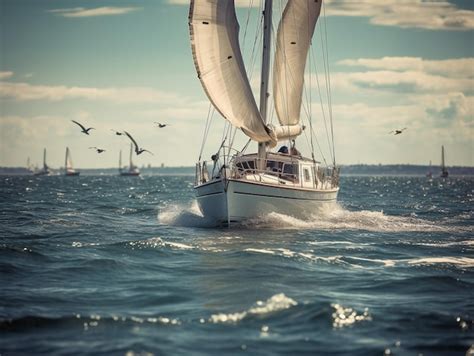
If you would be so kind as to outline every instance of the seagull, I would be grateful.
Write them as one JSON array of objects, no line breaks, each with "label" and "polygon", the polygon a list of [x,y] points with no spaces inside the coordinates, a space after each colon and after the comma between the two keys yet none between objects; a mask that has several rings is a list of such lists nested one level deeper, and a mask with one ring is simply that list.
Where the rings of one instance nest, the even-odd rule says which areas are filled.
[{"label": "seagull", "polygon": [[87,135],[89,135],[89,131],[93,129],[95,129],[91,127],[86,129],[83,125],[78,122],[74,120],[71,120],[71,121],[79,126],[82,130],[81,132]]},{"label": "seagull", "polygon": [[116,135],[119,136],[123,135],[123,133],[112,129],[109,129],[114,132],[115,132]]},{"label": "seagull", "polygon": [[89,147],[89,149],[95,149],[97,152],[98,153],[100,154],[106,151],[105,149],[100,148],[93,146],[95,147]]},{"label": "seagull", "polygon": [[125,134],[130,138],[133,143],[135,147],[135,151],[137,155],[139,155],[144,152],[147,152],[153,155],[153,153],[152,152],[142,148],[139,148],[138,144],[137,143],[134,139],[128,132],[124,131]]},{"label": "seagull", "polygon": [[159,128],[163,128],[169,125],[167,124],[160,123],[158,122],[153,122],[158,125]]},{"label": "seagull", "polygon": [[402,133],[403,131],[407,129],[406,127],[402,129],[398,129],[390,131],[389,134],[394,133],[394,135],[398,135]]}]

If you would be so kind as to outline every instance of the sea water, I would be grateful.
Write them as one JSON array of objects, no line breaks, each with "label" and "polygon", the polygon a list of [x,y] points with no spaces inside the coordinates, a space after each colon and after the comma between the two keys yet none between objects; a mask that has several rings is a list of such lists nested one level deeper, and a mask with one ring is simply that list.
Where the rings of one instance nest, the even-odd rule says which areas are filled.
[{"label": "sea water", "polygon": [[229,228],[216,228],[200,214],[195,201],[192,176],[163,176],[121,177],[117,176],[43,177],[17,177],[1,177],[0,300],[0,354],[175,355],[331,355],[465,355],[474,343],[474,266],[473,211],[474,179],[458,177],[430,180],[423,177],[342,177],[338,207],[318,212],[310,221],[273,213]]}]

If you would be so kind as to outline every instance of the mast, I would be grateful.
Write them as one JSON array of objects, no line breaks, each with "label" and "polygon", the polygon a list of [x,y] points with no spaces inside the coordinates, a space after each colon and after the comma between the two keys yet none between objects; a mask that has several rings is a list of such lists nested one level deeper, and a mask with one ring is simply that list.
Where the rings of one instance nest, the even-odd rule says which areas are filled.
[{"label": "mast", "polygon": [[132,142],[130,145],[130,149],[129,164],[129,170],[131,171],[133,169],[132,154]]},{"label": "mast", "polygon": [[[266,124],[267,120],[267,107],[269,94],[268,91],[270,63],[271,38],[272,18],[272,0],[266,0],[264,8],[264,22],[263,29],[264,27],[263,40],[262,67],[261,76],[260,99],[260,105],[259,110],[264,123]],[[262,170],[265,169],[266,151],[266,143],[258,143],[258,169]]]},{"label": "mast", "polygon": [[67,174],[68,168],[68,158],[69,148],[67,147],[66,146],[65,162],[65,170]]},{"label": "mast", "polygon": [[442,145],[441,158],[441,162],[442,170],[444,173],[445,169],[445,160],[444,149],[444,145]]},{"label": "mast", "polygon": [[43,163],[43,167],[45,171],[47,169],[46,158],[46,148],[44,148]]},{"label": "mast", "polygon": [[119,172],[123,171],[122,170],[122,150],[120,150],[119,155]]}]

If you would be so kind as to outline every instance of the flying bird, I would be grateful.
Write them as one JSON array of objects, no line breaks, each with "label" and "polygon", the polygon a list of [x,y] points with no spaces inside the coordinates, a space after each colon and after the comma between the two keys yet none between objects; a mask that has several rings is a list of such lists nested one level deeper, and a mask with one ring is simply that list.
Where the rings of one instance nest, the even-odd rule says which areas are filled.
[{"label": "flying bird", "polygon": [[93,146],[94,147],[89,147],[89,149],[95,149],[97,152],[98,153],[100,154],[106,151],[105,149],[100,148]]},{"label": "flying bird", "polygon": [[163,128],[169,125],[167,124],[157,122],[153,122],[158,125],[159,128]]},{"label": "flying bird", "polygon": [[135,151],[137,155],[139,155],[144,152],[147,152],[153,155],[154,154],[150,151],[139,147],[136,141],[135,140],[128,132],[124,131],[125,134],[130,138],[133,143],[135,147]]},{"label": "flying bird", "polygon": [[80,127],[82,131],[81,132],[87,135],[89,135],[89,131],[96,128],[91,127],[86,129],[82,124],[74,120],[71,120],[72,122],[76,124]]},{"label": "flying bird", "polygon": [[123,133],[112,129],[109,129],[114,132],[115,132],[116,135],[119,136],[123,135]]},{"label": "flying bird", "polygon": [[407,129],[406,127],[402,129],[398,129],[390,131],[389,134],[394,133],[394,135],[398,135],[402,133],[403,131]]}]

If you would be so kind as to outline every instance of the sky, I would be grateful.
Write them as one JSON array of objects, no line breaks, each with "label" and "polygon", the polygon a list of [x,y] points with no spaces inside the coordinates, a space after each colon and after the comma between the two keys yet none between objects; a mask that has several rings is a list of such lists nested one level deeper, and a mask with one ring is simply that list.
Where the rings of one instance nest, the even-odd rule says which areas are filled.
[{"label": "sky", "polygon": [[[198,158],[209,107],[209,102],[197,77],[191,53],[188,26],[189,2],[184,0],[40,0],[0,0],[0,166],[25,166],[28,157],[36,164],[41,164],[43,148],[47,148],[49,165],[56,169],[63,165],[66,146],[70,148],[75,168],[117,167],[119,151],[128,152],[130,142],[125,136],[116,136],[111,130],[126,131],[132,134],[141,146],[153,152],[153,156],[145,153],[135,158],[137,165],[193,166]],[[315,65],[309,66],[306,77],[311,99],[306,104],[311,110],[319,147],[315,152],[318,159],[330,157],[323,117],[328,117],[327,97],[318,93],[316,75],[321,82],[325,78],[321,48],[328,49],[336,159],[338,164],[439,164],[441,145],[445,145],[447,165],[474,165],[474,1],[414,0],[326,0],[323,16],[319,19],[311,50]],[[260,13],[261,0],[236,0],[242,51],[258,103],[258,84],[259,58],[251,55]],[[225,120],[215,114],[203,156],[207,159],[220,145]],[[88,137],[70,120],[76,120],[95,129]],[[274,28],[285,1],[275,0]],[[306,137],[296,140],[303,153],[309,154]],[[237,134],[236,147],[242,147],[246,141],[244,134]],[[99,156],[90,146],[104,147],[107,151]],[[403,134],[395,136],[388,132],[405,127]],[[161,130],[154,125],[155,121],[170,124]],[[325,27],[328,35],[327,45],[321,34]]]}]

